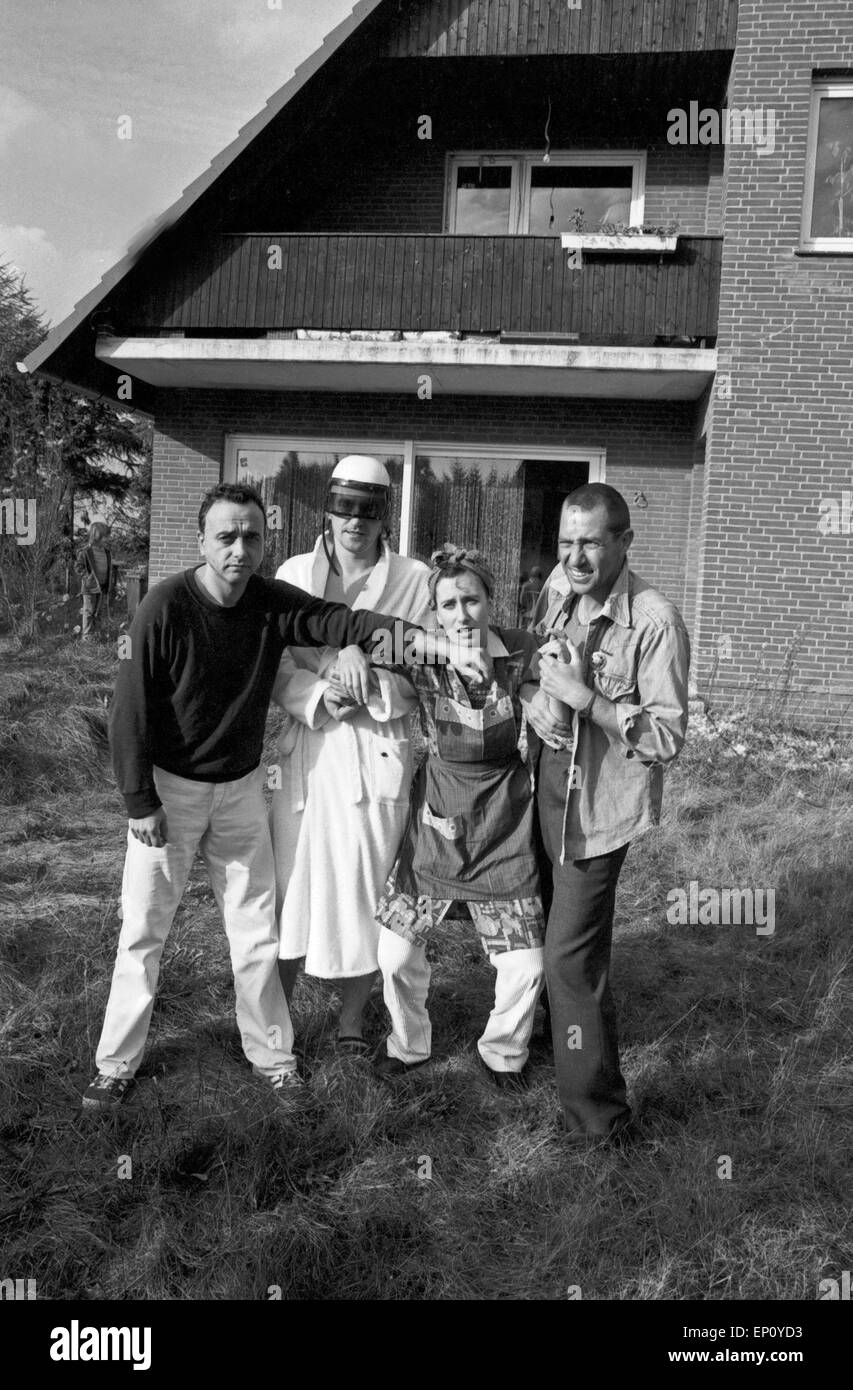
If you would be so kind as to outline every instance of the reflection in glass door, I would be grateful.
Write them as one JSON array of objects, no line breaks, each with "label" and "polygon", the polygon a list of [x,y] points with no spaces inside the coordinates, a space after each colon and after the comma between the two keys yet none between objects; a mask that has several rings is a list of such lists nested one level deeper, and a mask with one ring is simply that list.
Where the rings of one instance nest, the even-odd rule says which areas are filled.
[{"label": "reflection in glass door", "polygon": [[434,451],[428,454],[416,453],[411,554],[428,562],[431,552],[447,541],[484,551],[497,578],[494,611],[497,625],[525,627],[542,585],[556,562],[560,507],[566,495],[589,478],[589,460],[550,461]]}]

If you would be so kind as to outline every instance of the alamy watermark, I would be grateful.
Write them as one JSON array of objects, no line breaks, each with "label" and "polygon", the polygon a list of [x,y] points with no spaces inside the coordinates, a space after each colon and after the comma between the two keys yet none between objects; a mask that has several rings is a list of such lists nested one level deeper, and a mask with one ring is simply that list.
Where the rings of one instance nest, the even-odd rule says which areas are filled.
[{"label": "alamy watermark", "polygon": [[32,545],[36,537],[36,521],[37,507],[35,499],[16,499],[8,497],[0,500],[0,534],[14,536],[19,545]]},{"label": "alamy watermark", "polygon": [[134,1371],[150,1369],[152,1357],[152,1339],[150,1327],[110,1327],[81,1325],[78,1319],[72,1319],[69,1327],[57,1326],[51,1330],[50,1358],[55,1361],[117,1361],[132,1362]]},{"label": "alamy watermark", "polygon": [[672,925],[699,925],[712,926],[745,925],[754,926],[756,935],[771,936],[775,934],[775,889],[730,888],[702,887],[694,879],[684,888],[674,888],[667,893],[667,921]]},{"label": "alamy watermark", "polygon": [[671,145],[741,145],[754,147],[759,157],[775,152],[776,113],[774,109],[760,106],[748,107],[700,108],[698,101],[691,101],[686,108],[671,108],[667,113],[668,122],[667,139]]},{"label": "alamy watermark", "polygon": [[830,496],[822,498],[819,503],[820,516],[816,526],[820,535],[853,535],[853,490],[844,490],[837,496]]}]

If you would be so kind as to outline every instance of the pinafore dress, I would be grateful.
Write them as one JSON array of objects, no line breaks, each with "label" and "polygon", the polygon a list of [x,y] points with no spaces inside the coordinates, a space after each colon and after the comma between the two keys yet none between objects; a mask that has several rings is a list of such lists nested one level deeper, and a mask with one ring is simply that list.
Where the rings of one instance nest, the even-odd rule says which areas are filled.
[{"label": "pinafore dress", "polygon": [[518,691],[524,681],[536,678],[529,671],[538,646],[531,634],[520,630],[494,631],[506,654],[494,656],[494,677],[484,697],[471,694],[453,668],[418,668],[414,675],[429,755],[414,780],[409,818],[394,876],[396,891],[412,895],[466,901],[501,901],[533,897],[539,890],[533,838],[533,796],[531,776],[518,750],[522,714]]}]

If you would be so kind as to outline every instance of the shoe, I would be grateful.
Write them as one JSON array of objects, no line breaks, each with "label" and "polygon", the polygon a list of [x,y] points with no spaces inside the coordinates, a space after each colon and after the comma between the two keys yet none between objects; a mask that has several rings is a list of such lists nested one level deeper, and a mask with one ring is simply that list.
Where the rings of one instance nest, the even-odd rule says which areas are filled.
[{"label": "shoe", "polygon": [[526,1067],[519,1071],[496,1071],[481,1059],[481,1063],[493,1085],[499,1090],[514,1092],[520,1092],[529,1090],[529,1079]]},{"label": "shoe", "polygon": [[371,1051],[370,1045],[362,1036],[344,1035],[336,1038],[334,1046],[336,1054],[355,1057],[364,1057]]},{"label": "shoe", "polygon": [[296,1092],[302,1090],[306,1084],[304,1079],[297,1070],[283,1070],[267,1076],[267,1080],[274,1090],[278,1092]]},{"label": "shoe", "polygon": [[98,1073],[83,1093],[82,1107],[86,1109],[112,1110],[119,1106],[133,1083],[133,1077],[117,1077]]},{"label": "shoe", "polygon": [[395,1081],[401,1079],[406,1075],[428,1063],[430,1058],[408,1064],[387,1054],[374,1063],[374,1073],[383,1080]]},{"label": "shoe", "polygon": [[564,1134],[564,1141],[572,1150],[604,1150],[608,1149],[619,1152],[626,1152],[643,1138],[642,1133],[631,1119],[621,1122],[604,1133],[588,1132],[578,1129],[567,1131],[564,1117],[560,1115],[558,1123]]}]

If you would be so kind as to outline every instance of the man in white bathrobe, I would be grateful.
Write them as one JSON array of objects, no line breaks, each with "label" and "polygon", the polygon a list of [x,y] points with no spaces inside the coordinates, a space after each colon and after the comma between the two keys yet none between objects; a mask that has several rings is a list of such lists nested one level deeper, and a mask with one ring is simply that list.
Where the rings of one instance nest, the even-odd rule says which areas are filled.
[{"label": "man in white bathrobe", "polygon": [[[376,973],[379,929],[374,913],[406,827],[412,769],[408,716],[417,703],[408,681],[389,671],[373,668],[367,700],[355,700],[336,678],[339,653],[332,649],[291,648],[284,653],[272,698],[290,716],[280,741],[281,787],[273,793],[271,825],[275,857],[280,938],[280,973],[289,1003],[301,962],[309,975],[336,981],[343,993],[336,1047],[346,1054],[366,1053],[362,1017]],[[330,601],[381,611],[425,626],[429,615],[426,564],[392,553],[382,531],[390,500],[390,477],[379,459],[350,455],[335,467],[326,502],[325,530],[312,553],[291,557],[279,569],[276,576]]]}]

